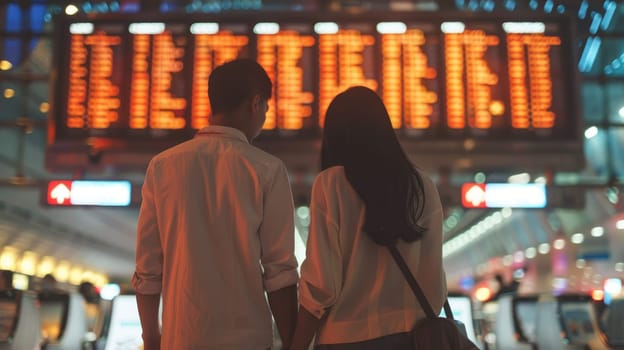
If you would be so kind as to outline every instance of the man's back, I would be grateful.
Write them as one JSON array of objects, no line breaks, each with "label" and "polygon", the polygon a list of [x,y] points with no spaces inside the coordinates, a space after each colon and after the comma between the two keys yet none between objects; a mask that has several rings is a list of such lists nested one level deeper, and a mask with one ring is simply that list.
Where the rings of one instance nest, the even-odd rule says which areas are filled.
[{"label": "man's back", "polygon": [[[145,240],[137,252],[137,270],[135,282],[139,293],[142,285],[149,294],[151,282],[162,285],[163,307],[163,322],[162,349],[196,349],[200,348],[237,349],[268,348],[272,342],[271,319],[264,293],[297,283],[296,262],[292,253],[294,229],[292,215],[292,198],[285,169],[281,161],[250,145],[241,131],[225,127],[211,126],[200,131],[194,139],[165,151],[154,158],[147,171],[143,192],[144,202],[139,219],[139,238]],[[157,263],[159,253],[162,257],[161,266]]]}]

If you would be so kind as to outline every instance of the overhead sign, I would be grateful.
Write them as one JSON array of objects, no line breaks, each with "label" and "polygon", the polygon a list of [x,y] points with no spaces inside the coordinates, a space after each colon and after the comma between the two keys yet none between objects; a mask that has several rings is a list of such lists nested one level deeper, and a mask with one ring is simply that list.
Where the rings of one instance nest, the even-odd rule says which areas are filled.
[{"label": "overhead sign", "polygon": [[546,186],[543,184],[520,184],[498,183],[487,184],[471,183],[466,183],[462,185],[462,205],[466,208],[542,208],[546,207],[547,202],[546,193]]},{"label": "overhead sign", "polygon": [[132,198],[132,186],[130,182],[125,180],[115,181],[104,181],[96,180],[92,181],[80,180],[56,180],[47,182],[47,194],[45,204],[52,206],[129,206]]},{"label": "overhead sign", "polygon": [[195,136],[196,131],[209,124],[211,112],[207,80],[216,66],[238,57],[252,58],[263,66],[274,85],[258,146],[268,151],[274,147],[280,156],[293,148],[286,146],[297,141],[305,153],[316,152],[327,108],[336,95],[352,85],[363,85],[377,92],[385,104],[393,127],[407,151],[432,168],[456,162],[477,169],[521,164],[539,169],[574,170],[583,168],[582,120],[579,113],[576,49],[571,18],[559,15],[497,16],[470,14],[441,14],[401,12],[347,14],[322,12],[280,13],[265,12],[256,14],[227,13],[158,17],[145,14],[106,16],[57,16],[55,23],[53,66],[57,69],[52,83],[46,167],[54,171],[70,171],[108,166],[144,170],[152,155]]},{"label": "overhead sign", "polygon": [[207,124],[211,112],[208,97],[208,77],[215,67],[229,60],[244,56],[256,59],[265,69],[275,84],[263,129],[296,131],[323,127],[326,109],[335,95],[351,85],[363,85],[377,91],[386,105],[394,128],[409,130],[411,139],[473,136],[480,139],[558,140],[578,138],[576,112],[568,102],[574,95],[573,85],[574,60],[568,59],[573,46],[567,21],[564,17],[552,16],[530,21],[514,18],[501,19],[457,15],[452,18],[404,14],[331,16],[325,13],[291,14],[268,13],[256,18],[237,15],[187,16],[160,21],[135,16],[119,17],[59,18],[55,56],[60,71],[56,83],[53,142],[83,137],[168,138],[187,138]]}]

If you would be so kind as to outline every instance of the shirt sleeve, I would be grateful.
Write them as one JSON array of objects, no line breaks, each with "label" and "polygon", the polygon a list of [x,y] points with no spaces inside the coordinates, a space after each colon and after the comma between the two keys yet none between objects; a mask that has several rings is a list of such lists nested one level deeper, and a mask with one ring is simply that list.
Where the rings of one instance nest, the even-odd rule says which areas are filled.
[{"label": "shirt sleeve", "polygon": [[259,237],[262,251],[261,262],[264,271],[263,278],[266,292],[271,292],[297,283],[298,279],[297,266],[297,261],[294,254],[294,213],[293,200],[289,182],[285,167],[281,163],[264,195],[263,221],[259,229]]},{"label": "shirt sleeve", "polygon": [[421,243],[421,252],[418,272],[416,277],[423,289],[427,299],[436,313],[440,312],[447,296],[446,276],[443,267],[442,247],[443,241],[443,212],[441,203],[438,192],[434,184],[427,178],[423,175],[426,190],[425,195],[426,205],[431,207],[428,211],[428,215],[421,221],[421,225],[427,229]]},{"label": "shirt sleeve", "polygon": [[330,210],[327,204],[326,190],[318,177],[312,188],[310,211],[311,221],[306,250],[306,259],[303,263],[301,269],[300,296],[300,304],[316,317],[320,319],[330,307],[334,305],[341,291],[343,275],[342,256],[338,237],[339,228],[329,212]]},{"label": "shirt sleeve", "polygon": [[137,293],[149,295],[152,294],[160,294],[162,289],[162,270],[163,254],[158,227],[154,196],[153,176],[154,176],[153,162],[150,162],[145,177],[144,183],[142,187],[142,201],[138,220],[137,231],[136,254],[136,266],[134,274],[132,278],[132,285]]}]

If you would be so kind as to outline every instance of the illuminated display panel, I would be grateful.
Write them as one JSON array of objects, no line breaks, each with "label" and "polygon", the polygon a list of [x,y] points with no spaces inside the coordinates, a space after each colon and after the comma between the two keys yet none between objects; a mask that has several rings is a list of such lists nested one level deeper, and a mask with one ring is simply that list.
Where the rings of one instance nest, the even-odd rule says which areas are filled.
[{"label": "illuminated display panel", "polygon": [[310,25],[286,25],[279,26],[277,33],[263,33],[261,28],[257,36],[257,61],[262,65],[273,82],[273,92],[272,97],[268,102],[268,109],[264,126],[264,130],[300,130],[304,128],[313,128],[315,120],[311,118],[313,113],[312,105],[315,101],[313,79],[313,71],[305,68],[314,65],[313,50],[316,40],[313,35]]},{"label": "illuminated display panel", "polygon": [[[553,35],[546,35],[542,33],[507,33],[508,61],[511,117],[512,127],[516,129],[550,129],[555,126],[556,118],[554,110],[559,110],[562,106],[563,100],[559,98],[557,90],[564,88],[553,78],[563,74],[558,63],[561,59],[561,38]],[[553,106],[554,100],[558,104]]]},{"label": "illuminated display panel", "polygon": [[71,34],[69,39],[68,82],[67,97],[65,111],[67,127],[75,129],[116,129],[125,127],[119,119],[121,114],[121,98],[120,89],[123,84],[123,73],[112,68],[120,65],[123,59],[121,28],[113,26],[104,26],[93,31],[83,24],[79,23],[70,28]]},{"label": "illuminated display panel", "polygon": [[438,57],[440,45],[436,27],[431,24],[420,24],[416,25],[406,25],[405,31],[393,32],[392,28],[386,32],[382,29],[380,48],[382,60],[381,69],[381,94],[391,119],[394,128],[404,127],[410,131],[410,135],[420,135],[424,130],[435,129],[439,126],[440,118],[439,108]]},{"label": "illuminated display panel", "polygon": [[450,130],[495,130],[504,128],[505,100],[502,78],[504,74],[502,65],[503,55],[501,39],[498,34],[499,30],[497,24],[487,23],[467,23],[462,31],[449,30],[443,33],[444,38],[446,102],[446,126]]},{"label": "illuminated display panel", "polygon": [[506,19],[472,16],[445,16],[399,13],[349,15],[314,13],[243,15],[232,13],[161,19],[118,17],[61,18],[57,25],[54,66],[58,68],[55,81],[49,143],[62,151],[77,146],[123,149],[140,143],[145,150],[161,149],[191,138],[198,129],[208,125],[211,112],[208,97],[208,77],[214,68],[224,62],[239,57],[255,58],[266,70],[275,84],[261,141],[295,137],[318,140],[328,105],[336,94],[351,86],[364,85],[378,92],[386,105],[392,122],[402,140],[444,150],[456,150],[467,142],[496,151],[501,147],[491,147],[492,142],[531,145],[548,145],[547,150],[565,149],[577,151],[581,144],[581,124],[578,113],[575,63],[571,22],[567,18],[554,16],[537,19]]},{"label": "illuminated display panel", "polygon": [[375,78],[375,46],[374,26],[370,24],[359,24],[337,23],[336,32],[321,30],[318,41],[319,80],[318,84],[319,110],[319,125],[323,126],[325,113],[333,97],[347,88],[357,85],[362,85],[377,91],[379,83]]},{"label": "illuminated display panel", "polygon": [[186,77],[184,60],[187,48],[187,39],[184,26],[178,25],[166,25],[162,23],[138,23],[144,25],[133,30],[131,23],[129,28],[131,35],[130,41],[132,48],[130,96],[130,104],[129,127],[133,129],[165,129],[182,129],[186,127],[187,90],[185,85]]}]

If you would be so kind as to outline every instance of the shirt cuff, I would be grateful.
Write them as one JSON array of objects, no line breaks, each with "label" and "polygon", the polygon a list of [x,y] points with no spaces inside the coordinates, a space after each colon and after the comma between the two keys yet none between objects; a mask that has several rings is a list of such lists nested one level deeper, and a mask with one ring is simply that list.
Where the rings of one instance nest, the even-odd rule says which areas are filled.
[{"label": "shirt cuff", "polygon": [[162,278],[148,279],[142,278],[135,272],[133,275],[131,283],[134,289],[138,294],[151,295],[157,294],[161,294],[162,288]]},{"label": "shirt cuff", "polygon": [[264,287],[267,292],[272,292],[288,286],[295,285],[297,284],[299,277],[297,271],[295,266],[295,268],[283,271],[274,276],[269,279],[264,278]]},{"label": "shirt cuff", "polygon": [[311,314],[318,319],[321,319],[326,312],[327,309],[310,297],[304,293],[300,286],[299,302],[302,307]]}]

